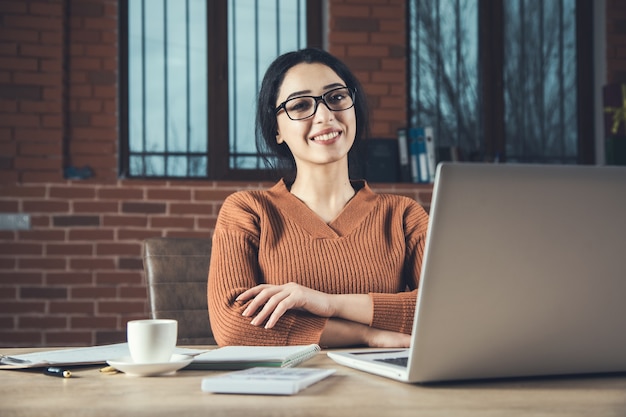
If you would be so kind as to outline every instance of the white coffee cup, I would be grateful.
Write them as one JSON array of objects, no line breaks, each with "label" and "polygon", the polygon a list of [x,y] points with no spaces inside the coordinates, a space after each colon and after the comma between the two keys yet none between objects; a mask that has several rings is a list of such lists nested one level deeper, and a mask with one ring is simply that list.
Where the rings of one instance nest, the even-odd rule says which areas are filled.
[{"label": "white coffee cup", "polygon": [[177,321],[168,319],[147,319],[143,320],[132,320],[127,323],[127,340],[131,356],[134,363],[164,363],[169,362],[176,346],[177,338]]}]

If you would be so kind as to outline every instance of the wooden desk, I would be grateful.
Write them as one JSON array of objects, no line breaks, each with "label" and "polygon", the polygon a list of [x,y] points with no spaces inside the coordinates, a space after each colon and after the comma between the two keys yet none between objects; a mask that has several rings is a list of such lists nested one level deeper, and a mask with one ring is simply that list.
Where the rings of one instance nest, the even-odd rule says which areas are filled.
[{"label": "wooden desk", "polygon": [[[120,373],[112,375],[101,374],[98,367],[73,369],[73,378],[66,379],[44,376],[40,371],[18,371],[0,370],[0,415],[4,417],[15,416],[151,416],[187,417],[194,416],[237,416],[248,417],[271,416],[456,416],[626,416],[626,374],[603,376],[529,379],[425,386],[405,384],[342,367],[321,354],[307,362],[305,366],[337,369],[337,373],[294,396],[264,396],[220,395],[203,393],[200,388],[202,377],[218,374],[213,371],[180,371],[171,376],[151,377],[130,377]],[[35,349],[0,349],[5,354],[25,353]]]}]

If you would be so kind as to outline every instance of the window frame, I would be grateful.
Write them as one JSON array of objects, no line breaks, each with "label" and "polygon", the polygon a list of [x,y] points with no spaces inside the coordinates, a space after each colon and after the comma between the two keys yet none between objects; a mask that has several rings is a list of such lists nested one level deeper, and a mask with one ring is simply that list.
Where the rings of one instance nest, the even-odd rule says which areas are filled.
[{"label": "window frame", "polygon": [[[215,0],[207,1],[207,58],[207,101],[208,105],[207,116],[207,169],[206,176],[192,177],[152,176],[130,175],[128,80],[128,4],[129,0],[119,0],[119,67],[120,81],[119,85],[120,135],[118,170],[119,178],[186,180],[230,180],[234,181],[271,180],[275,174],[270,169],[233,169],[229,167],[229,116],[228,67],[228,13],[227,0]],[[307,24],[307,46],[321,48],[323,44],[322,30],[323,0],[306,0]]]},{"label": "window frame", "polygon": [[[506,162],[505,107],[503,90],[504,86],[503,70],[504,66],[504,11],[503,0],[478,0],[478,38],[479,42],[478,63],[479,84],[481,93],[481,130],[483,134],[484,159],[493,161],[497,155],[500,162]],[[577,164],[596,164],[595,147],[593,45],[593,0],[576,0],[577,104]],[[409,92],[407,110],[407,122],[416,118],[411,103],[412,98]],[[407,15],[407,50],[410,46],[409,44],[411,23]],[[407,60],[407,80],[411,75],[411,63]]]}]

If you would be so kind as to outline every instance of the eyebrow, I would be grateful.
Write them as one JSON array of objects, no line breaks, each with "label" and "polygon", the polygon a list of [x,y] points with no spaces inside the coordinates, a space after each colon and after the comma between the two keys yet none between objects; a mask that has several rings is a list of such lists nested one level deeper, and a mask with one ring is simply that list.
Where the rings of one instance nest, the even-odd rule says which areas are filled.
[{"label": "eyebrow", "polygon": [[[291,93],[286,99],[287,100],[291,99],[291,98],[300,96],[311,93],[311,90],[302,90],[304,91],[299,91]],[[345,87],[343,84],[339,83],[333,83],[323,87],[324,90],[328,90],[333,88],[344,87]]]}]

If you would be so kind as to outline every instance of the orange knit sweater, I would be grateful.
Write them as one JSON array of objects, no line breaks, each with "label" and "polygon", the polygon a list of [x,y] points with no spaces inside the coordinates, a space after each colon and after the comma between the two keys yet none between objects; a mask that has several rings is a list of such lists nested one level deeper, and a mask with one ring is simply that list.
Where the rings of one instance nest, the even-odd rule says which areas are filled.
[{"label": "orange knit sweater", "polygon": [[219,345],[288,345],[317,343],[328,319],[298,310],[289,310],[271,330],[250,325],[251,318],[241,316],[247,304],[234,299],[245,290],[261,283],[280,284],[294,282],[326,293],[370,294],[374,306],[371,327],[407,333],[411,333],[428,220],[428,216],[420,205],[408,197],[374,193],[364,181],[353,181],[357,192],[334,221],[327,224],[289,191],[285,183],[281,181],[268,190],[237,192],[228,197],[221,208],[215,229],[208,280],[208,303],[212,330]]}]

